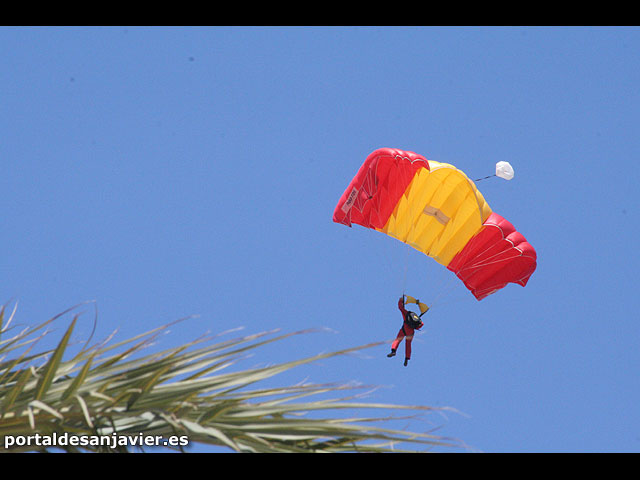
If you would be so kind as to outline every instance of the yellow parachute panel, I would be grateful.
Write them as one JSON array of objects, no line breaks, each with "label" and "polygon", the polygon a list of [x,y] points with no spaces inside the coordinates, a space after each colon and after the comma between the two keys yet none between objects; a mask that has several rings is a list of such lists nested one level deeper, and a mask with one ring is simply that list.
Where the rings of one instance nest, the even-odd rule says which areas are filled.
[{"label": "yellow parachute panel", "polygon": [[482,195],[463,172],[450,164],[429,161],[429,169],[420,169],[406,189],[383,228],[377,230],[396,238],[408,244],[446,266],[451,260],[481,228],[484,221],[488,218],[492,211]]}]

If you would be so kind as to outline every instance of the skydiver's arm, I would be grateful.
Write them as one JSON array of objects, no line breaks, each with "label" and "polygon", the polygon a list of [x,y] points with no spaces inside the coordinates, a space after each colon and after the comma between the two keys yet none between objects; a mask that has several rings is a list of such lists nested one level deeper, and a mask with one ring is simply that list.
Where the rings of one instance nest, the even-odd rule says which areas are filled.
[{"label": "skydiver's arm", "polygon": [[404,318],[408,312],[407,311],[404,307],[404,295],[399,299],[398,303],[398,307],[399,309],[402,313]]}]

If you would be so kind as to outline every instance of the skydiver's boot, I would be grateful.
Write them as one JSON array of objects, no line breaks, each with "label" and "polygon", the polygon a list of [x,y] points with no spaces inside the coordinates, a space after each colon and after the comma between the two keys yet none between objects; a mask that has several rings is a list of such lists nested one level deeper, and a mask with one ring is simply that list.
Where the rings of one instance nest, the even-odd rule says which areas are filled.
[{"label": "skydiver's boot", "polygon": [[405,368],[408,364],[409,358],[405,358],[404,363]]},{"label": "skydiver's boot", "polygon": [[396,355],[396,349],[391,349],[391,352],[386,356],[390,358]]}]

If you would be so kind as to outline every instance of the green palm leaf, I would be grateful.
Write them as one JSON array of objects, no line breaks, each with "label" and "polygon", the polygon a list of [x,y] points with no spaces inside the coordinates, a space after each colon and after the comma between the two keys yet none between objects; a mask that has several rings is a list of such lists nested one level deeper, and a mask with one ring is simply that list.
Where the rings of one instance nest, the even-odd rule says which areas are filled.
[{"label": "green palm leaf", "polygon": [[[19,451],[124,451],[149,448],[138,443],[158,438],[163,447],[187,451],[195,443],[238,452],[371,452],[418,451],[441,447],[459,446],[458,442],[426,432],[410,432],[389,427],[401,419],[411,419],[438,409],[430,407],[368,403],[362,399],[364,387],[338,384],[300,384],[277,387],[259,387],[268,379],[299,366],[352,353],[379,344],[371,344],[258,368],[231,371],[245,355],[267,345],[310,332],[304,331],[278,335],[273,331],[224,340],[217,337],[202,337],[177,347],[151,352],[147,349],[157,335],[167,330],[167,325],[119,342],[105,341],[70,353],[70,340],[78,315],[74,317],[55,349],[35,354],[29,353],[44,336],[40,332],[46,324],[61,319],[61,315],[5,339],[11,330],[5,327],[0,345],[0,450]],[[72,438],[86,440],[85,444],[77,445],[59,440]],[[59,439],[56,445],[47,444],[44,440]],[[0,320],[4,319],[5,307],[0,310]],[[35,362],[49,356],[45,364]]]}]

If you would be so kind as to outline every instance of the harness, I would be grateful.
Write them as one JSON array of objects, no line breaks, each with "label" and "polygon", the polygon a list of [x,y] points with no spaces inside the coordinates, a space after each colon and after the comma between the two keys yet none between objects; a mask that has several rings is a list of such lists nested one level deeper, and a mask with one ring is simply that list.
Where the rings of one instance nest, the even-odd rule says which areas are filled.
[{"label": "harness", "polygon": [[418,316],[415,312],[409,311],[408,312],[405,317],[405,321],[407,325],[414,329],[417,329],[421,324],[420,316]]}]

